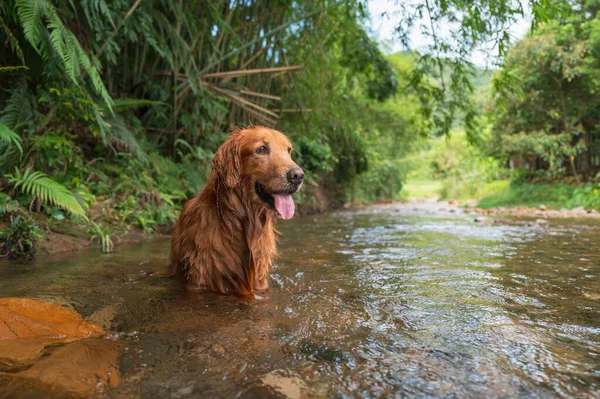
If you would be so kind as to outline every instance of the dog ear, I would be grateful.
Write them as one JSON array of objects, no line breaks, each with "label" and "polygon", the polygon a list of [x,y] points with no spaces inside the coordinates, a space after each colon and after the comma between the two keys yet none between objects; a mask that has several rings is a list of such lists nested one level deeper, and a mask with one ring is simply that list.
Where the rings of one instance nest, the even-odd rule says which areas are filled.
[{"label": "dog ear", "polygon": [[240,182],[240,157],[241,159],[240,147],[238,144],[238,136],[234,133],[225,141],[217,151],[214,156],[211,163],[211,168],[215,171],[225,184],[231,188],[235,187]]}]

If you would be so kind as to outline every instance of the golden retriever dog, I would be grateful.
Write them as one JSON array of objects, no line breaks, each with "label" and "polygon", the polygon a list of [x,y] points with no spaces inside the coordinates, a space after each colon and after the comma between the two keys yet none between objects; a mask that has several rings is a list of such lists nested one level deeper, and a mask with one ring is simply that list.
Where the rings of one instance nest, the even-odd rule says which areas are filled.
[{"label": "golden retriever dog", "polygon": [[218,150],[211,161],[212,171],[205,186],[197,196],[187,202],[174,228],[171,244],[170,261],[170,272],[183,278],[187,289],[193,291],[206,290],[245,297],[253,296],[255,290],[260,291],[268,289],[268,274],[276,252],[276,231],[274,226],[278,215],[285,220],[294,216],[294,203],[291,195],[298,191],[304,181],[304,173],[291,158],[292,146],[288,138],[279,131],[259,126],[236,129]]}]

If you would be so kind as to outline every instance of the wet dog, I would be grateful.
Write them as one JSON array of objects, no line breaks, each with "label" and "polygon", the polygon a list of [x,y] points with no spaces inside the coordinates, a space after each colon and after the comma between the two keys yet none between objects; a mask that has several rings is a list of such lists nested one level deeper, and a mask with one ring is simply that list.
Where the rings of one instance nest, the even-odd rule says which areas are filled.
[{"label": "wet dog", "polygon": [[271,265],[276,253],[276,231],[274,226],[278,215],[285,220],[294,216],[294,203],[291,195],[298,191],[304,181],[304,173],[291,158],[292,146],[288,138],[280,132],[264,127],[253,126],[234,131],[216,153],[211,164],[212,170],[206,185],[197,196],[187,202],[174,228],[171,244],[170,261],[171,274],[182,276],[188,291],[208,290],[220,293],[244,296],[253,296],[255,290],[261,291],[269,288],[268,276]]}]

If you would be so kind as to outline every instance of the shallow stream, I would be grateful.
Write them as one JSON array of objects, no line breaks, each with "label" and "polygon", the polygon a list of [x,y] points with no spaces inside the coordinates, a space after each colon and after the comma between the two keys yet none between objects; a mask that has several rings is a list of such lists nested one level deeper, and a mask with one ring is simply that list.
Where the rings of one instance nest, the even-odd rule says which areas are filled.
[{"label": "shallow stream", "polygon": [[[235,298],[209,294],[184,294],[172,280],[150,275],[167,263],[169,241],[125,247],[110,255],[88,252],[40,259],[32,263],[0,263],[0,297],[33,297],[70,307],[110,332],[102,339],[115,344],[103,351],[117,371],[110,386],[98,382],[97,393],[106,397],[175,398],[216,397],[406,397],[600,397],[600,223],[582,220],[552,220],[549,225],[528,225],[524,219],[513,219],[507,224],[476,224],[472,215],[437,211],[437,206],[389,205],[281,221],[280,256],[272,273],[270,297],[247,304]],[[62,397],[79,394],[77,389],[59,380],[49,386],[8,376],[0,376],[0,397]],[[94,365],[95,355],[90,354],[90,364]]]}]

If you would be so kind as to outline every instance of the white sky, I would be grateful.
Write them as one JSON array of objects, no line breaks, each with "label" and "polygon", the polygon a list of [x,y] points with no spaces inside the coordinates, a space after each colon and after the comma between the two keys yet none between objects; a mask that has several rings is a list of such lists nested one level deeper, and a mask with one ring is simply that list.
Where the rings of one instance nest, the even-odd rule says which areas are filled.
[{"label": "white sky", "polygon": [[[400,19],[392,14],[400,8],[395,5],[396,0],[371,0],[369,3],[369,10],[371,17],[371,28],[375,35],[375,39],[380,42],[385,52],[393,53],[404,49],[399,41],[394,35],[394,29]],[[420,21],[416,21],[410,35],[410,43],[411,49],[423,52],[427,51],[431,42],[430,38],[422,34],[419,30]],[[513,43],[524,36],[530,28],[530,19],[526,17],[517,21],[509,30]],[[478,51],[471,55],[471,61],[476,65],[482,67],[493,67],[495,59],[490,57],[484,52]],[[444,30],[448,31],[449,27],[442,26],[442,36]],[[380,17],[383,12],[389,13],[384,17]]]}]

